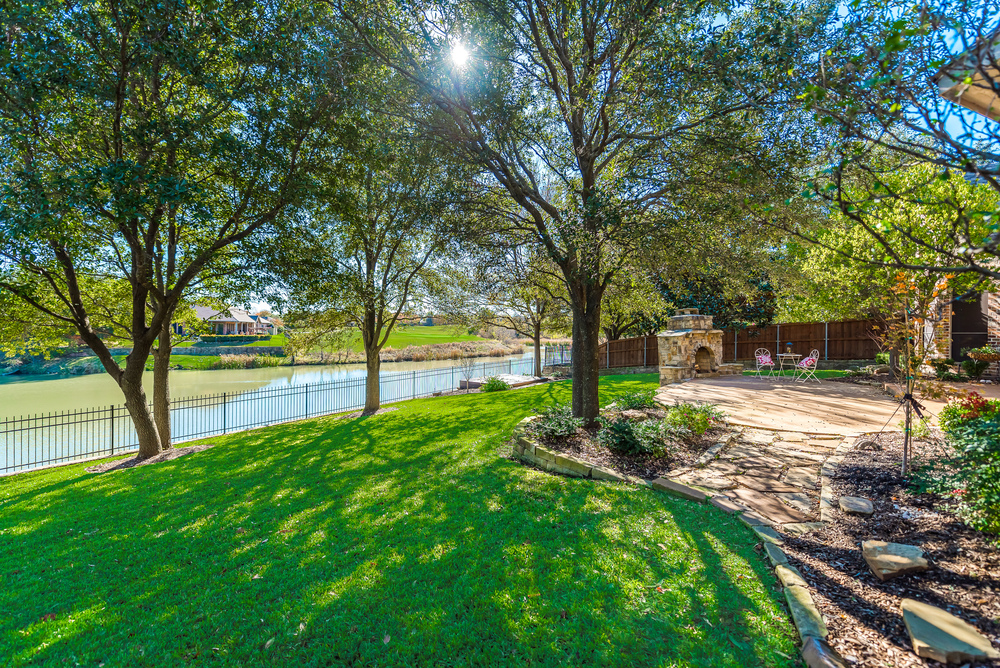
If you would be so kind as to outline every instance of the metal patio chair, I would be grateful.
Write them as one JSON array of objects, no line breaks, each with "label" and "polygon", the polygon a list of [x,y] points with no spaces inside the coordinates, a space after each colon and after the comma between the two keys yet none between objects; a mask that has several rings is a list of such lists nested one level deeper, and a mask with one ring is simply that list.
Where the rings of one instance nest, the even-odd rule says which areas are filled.
[{"label": "metal patio chair", "polygon": [[767,369],[767,377],[773,377],[774,375],[775,364],[768,349],[760,348],[755,351],[756,367],[755,377],[764,377],[763,371]]},{"label": "metal patio chair", "polygon": [[815,373],[818,364],[819,352],[817,349],[813,349],[808,356],[804,358],[796,364],[794,381],[798,381],[805,382],[811,379],[819,382],[820,380]]}]

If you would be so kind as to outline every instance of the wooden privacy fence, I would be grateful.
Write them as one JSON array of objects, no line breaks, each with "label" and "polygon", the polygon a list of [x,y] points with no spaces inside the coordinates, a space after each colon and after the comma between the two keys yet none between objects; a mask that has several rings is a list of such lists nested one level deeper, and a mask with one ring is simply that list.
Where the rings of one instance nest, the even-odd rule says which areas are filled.
[{"label": "wooden privacy fence", "polygon": [[[875,335],[876,320],[846,320],[833,322],[793,323],[776,324],[754,330],[723,330],[723,361],[752,359],[757,348],[766,348],[773,354],[784,351],[787,343],[792,342],[792,352],[806,356],[813,348],[820,352],[821,359],[834,360],[872,360],[879,350]],[[659,365],[657,336],[653,335],[605,342],[598,347],[599,368],[621,368]]]},{"label": "wooden privacy fence", "polygon": [[658,341],[656,335],[616,340],[600,344],[598,356],[600,369],[652,366],[659,366],[658,353]]},{"label": "wooden privacy fence", "polygon": [[766,348],[773,354],[784,351],[787,343],[792,342],[792,352],[806,355],[813,349],[818,350],[822,359],[837,360],[853,359],[860,360],[873,360],[879,349],[875,335],[876,320],[846,320],[833,322],[791,323],[776,324],[754,330],[723,330],[723,350],[725,359],[752,359],[757,348]]}]

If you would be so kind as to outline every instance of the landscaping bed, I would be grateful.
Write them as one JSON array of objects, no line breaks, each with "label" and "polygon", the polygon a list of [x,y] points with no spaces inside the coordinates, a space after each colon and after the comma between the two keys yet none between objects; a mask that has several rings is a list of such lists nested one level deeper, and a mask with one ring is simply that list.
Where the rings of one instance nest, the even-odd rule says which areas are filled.
[{"label": "landscaping bed", "polygon": [[[831,477],[834,497],[851,496],[872,499],[875,513],[868,517],[835,511],[835,520],[821,531],[785,541],[785,550],[804,574],[830,630],[829,643],[851,663],[858,666],[913,666],[942,665],[916,656],[899,610],[901,601],[907,597],[931,604],[963,619],[1000,647],[1000,548],[996,546],[997,537],[968,528],[954,513],[954,501],[932,493],[913,491],[901,476],[902,434],[884,434],[875,439],[882,450],[852,450]],[[861,556],[860,542],[872,539],[917,546],[923,549],[931,568],[924,572],[905,575],[881,583]],[[914,449],[925,458],[941,455],[940,447],[921,441]],[[968,666],[995,666],[989,661]]]},{"label": "landscaping bed", "polygon": [[[712,408],[684,405],[679,408],[646,407],[625,409],[607,408],[601,410],[602,424],[591,428],[577,427],[569,433],[554,435],[545,433],[533,423],[527,427],[528,434],[549,450],[579,458],[589,463],[605,467],[623,475],[651,479],[660,477],[675,469],[691,466],[712,444],[728,438],[729,429]],[[682,411],[694,408],[690,418],[681,417],[674,420],[676,428],[666,425],[665,420],[670,420],[671,410]],[[621,443],[640,424],[651,434],[638,436],[635,444]],[[547,417],[543,414],[538,421],[544,421]],[[624,436],[619,436],[616,443],[615,437],[624,431]],[[691,425],[697,419],[701,425]]]}]

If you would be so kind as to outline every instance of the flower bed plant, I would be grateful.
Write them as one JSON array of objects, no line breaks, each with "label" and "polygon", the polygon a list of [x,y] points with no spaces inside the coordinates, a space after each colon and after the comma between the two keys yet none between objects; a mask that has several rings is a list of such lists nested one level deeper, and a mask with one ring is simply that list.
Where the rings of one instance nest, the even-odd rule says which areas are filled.
[{"label": "flower bed plant", "polygon": [[940,412],[939,421],[953,450],[952,457],[923,473],[930,480],[932,489],[957,500],[957,513],[970,527],[995,534],[1000,534],[1000,399],[987,400],[975,392],[966,397],[951,402]]},{"label": "flower bed plant", "polygon": [[492,375],[491,377],[487,378],[480,388],[482,392],[492,392],[508,390],[510,389],[510,385],[505,381],[500,378]]},{"label": "flower bed plant", "polygon": [[693,462],[716,438],[725,426],[724,416],[714,405],[680,404],[666,408],[657,406],[653,400],[655,390],[624,393],[613,397],[613,402],[602,410],[594,428],[584,428],[582,419],[574,418],[570,405],[558,404],[535,410],[539,417],[527,426],[528,433],[548,447],[625,474],[655,477],[672,469]]}]

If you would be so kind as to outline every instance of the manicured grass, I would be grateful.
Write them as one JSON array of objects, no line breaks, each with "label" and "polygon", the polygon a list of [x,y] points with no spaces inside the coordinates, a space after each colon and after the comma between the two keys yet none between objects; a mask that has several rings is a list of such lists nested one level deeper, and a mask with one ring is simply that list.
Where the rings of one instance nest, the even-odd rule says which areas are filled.
[{"label": "manicured grass", "polygon": [[[569,398],[567,384],[554,384],[486,395],[461,395],[400,403],[398,411],[362,419],[322,418],[213,439],[215,448],[165,463],[101,475],[85,474],[83,464],[2,479],[0,490],[0,652],[5,665],[166,666],[796,666],[795,634],[774,590],[775,581],[746,526],[713,507],[679,500],[644,487],[562,478],[524,467],[504,457],[512,427],[536,405]],[[602,377],[604,393],[655,386],[656,376]]]},{"label": "manicured grass", "polygon": [[273,347],[284,346],[287,344],[287,340],[284,334],[272,335],[269,339],[256,341],[245,345],[248,347]]},{"label": "manicured grass", "polygon": [[[816,371],[816,376],[821,379],[826,378],[833,378],[848,376],[848,371],[844,370],[825,370],[821,369]],[[795,372],[790,370],[786,370],[782,372],[775,371],[773,375],[791,378],[795,375]],[[752,376],[756,374],[756,371],[752,370],[743,370],[743,376]],[[767,373],[767,371],[763,372],[765,378]]]},{"label": "manicured grass", "polygon": [[[465,329],[450,325],[434,326],[407,325],[395,327],[385,346],[398,349],[413,346],[470,341],[481,341],[486,340],[476,335],[468,334]],[[354,343],[354,351],[363,351],[363,345],[359,333]]]},{"label": "manicured grass", "polygon": [[[234,344],[226,347],[240,348],[245,347],[277,347],[286,345],[287,340],[284,334],[272,335],[269,339],[262,339],[246,343]],[[217,347],[225,345],[218,343],[186,341],[174,344],[174,348],[180,348],[196,346],[197,347]]]}]

